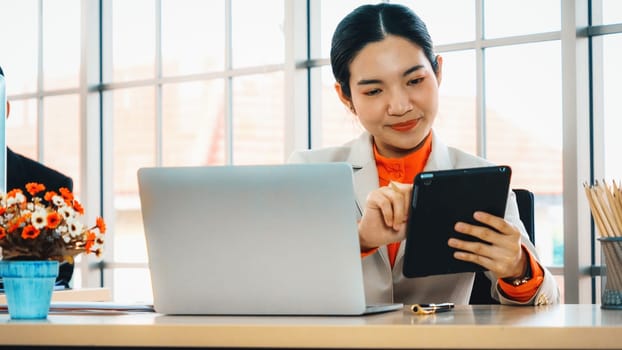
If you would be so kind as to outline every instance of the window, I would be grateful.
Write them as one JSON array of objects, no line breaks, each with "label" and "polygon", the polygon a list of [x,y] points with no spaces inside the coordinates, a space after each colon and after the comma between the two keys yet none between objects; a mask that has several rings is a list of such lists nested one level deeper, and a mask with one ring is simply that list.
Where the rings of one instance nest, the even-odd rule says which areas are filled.
[{"label": "window", "polygon": [[[224,1],[180,0],[163,0],[162,5],[162,68],[164,76],[171,76],[193,74],[218,71],[223,71],[225,67],[225,35],[219,35],[225,31]],[[188,33],[196,33],[195,41],[186,39]]]},{"label": "window", "polygon": [[445,0],[441,2],[433,0],[404,0],[400,1],[390,1],[410,7],[419,16],[424,20],[435,46],[476,40],[476,2],[472,0]]},{"label": "window", "polygon": [[618,181],[622,180],[622,164],[619,151],[622,147],[622,139],[619,134],[622,129],[622,102],[619,97],[619,92],[622,91],[622,75],[618,67],[619,63],[622,58],[622,33],[602,37],[602,56],[603,98],[604,136],[604,171],[606,179],[615,179]]},{"label": "window", "polygon": [[477,141],[478,135],[476,111],[476,70],[464,67],[475,67],[475,51],[470,49],[465,51],[455,51],[439,53],[443,58],[443,76],[440,87],[439,113],[435,122],[434,129],[446,144],[473,154],[477,154]]},{"label": "window", "polygon": [[[148,301],[151,296],[136,177],[139,166],[281,163],[287,158],[292,138],[310,138],[293,144],[315,147],[338,145],[360,135],[362,127],[336,96],[329,58],[331,36],[339,20],[354,7],[370,2],[309,0],[305,3],[276,0],[176,0],[94,1],[65,0],[52,4],[36,0],[0,0],[0,20],[0,32],[9,33],[0,49],[13,111],[7,125],[8,144],[14,149],[72,176],[78,196],[87,199],[86,210],[102,210],[110,226],[103,267],[105,279],[99,280],[99,266],[90,266],[90,258],[79,265],[73,280],[76,287],[103,284],[112,288],[115,299]],[[586,126],[593,119],[593,149],[590,158],[593,176],[619,179],[622,173],[615,151],[622,147],[616,133],[622,109],[618,96],[622,79],[616,64],[621,60],[622,24],[620,1],[610,0],[587,1],[534,0],[515,2],[492,0],[395,1],[412,7],[426,21],[435,43],[435,51],[444,57],[444,75],[441,87],[441,106],[434,130],[450,145],[514,167],[513,186],[529,188],[536,193],[536,245],[545,262],[559,276],[584,277],[589,263],[564,261],[567,247],[577,246],[585,228],[564,227],[569,218],[581,216],[578,203],[567,202],[576,189],[563,187],[564,179],[578,172],[562,160],[586,152],[582,144],[572,145],[564,141],[578,136],[568,130],[568,119]],[[564,47],[577,45],[586,37],[592,45],[592,65],[567,59]],[[564,18],[571,11],[587,21],[589,5],[592,16],[587,36],[568,40],[564,33],[576,33],[575,23]],[[564,79],[589,72],[594,80],[577,85],[593,87],[586,93],[580,88],[569,95]],[[568,99],[585,99],[589,93],[594,104],[589,113],[569,107]],[[308,39],[306,56],[289,55],[289,49]],[[570,302],[585,301],[582,289],[571,284]],[[303,88],[295,96],[307,96],[290,102],[289,87]]]},{"label": "window", "polygon": [[511,2],[500,0],[484,0],[484,30],[486,38],[497,38],[521,35],[558,31],[561,29],[560,21],[561,17],[561,2],[549,0],[545,1],[531,0],[516,2]]},{"label": "window", "polygon": [[497,163],[512,165],[512,186],[518,188],[526,188],[535,193],[536,247],[542,260],[547,266],[563,266],[562,160],[561,75],[560,46],[558,41],[489,48],[486,51],[486,146],[488,158]]},{"label": "window", "polygon": [[[104,81],[110,81],[104,88],[104,120],[111,129],[109,148],[112,171],[111,192],[113,216],[108,228],[114,233],[113,243],[107,246],[107,273],[111,276],[114,299],[148,301],[152,298],[136,174],[139,167],[279,163],[285,160],[284,138],[285,132],[284,99],[284,41],[283,24],[284,2],[280,0],[265,2],[241,1],[163,1],[143,0],[132,2],[113,0],[105,2],[104,13],[112,14],[104,20],[103,33],[111,33],[110,45],[103,47]],[[266,16],[254,16],[259,12],[266,12]],[[142,281],[139,288],[135,288],[136,281]],[[256,51],[257,43],[261,43],[261,50]]]}]

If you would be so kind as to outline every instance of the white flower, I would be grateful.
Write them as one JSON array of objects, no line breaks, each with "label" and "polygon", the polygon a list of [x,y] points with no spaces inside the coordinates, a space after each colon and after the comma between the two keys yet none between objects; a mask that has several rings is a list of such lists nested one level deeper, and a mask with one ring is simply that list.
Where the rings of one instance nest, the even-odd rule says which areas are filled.
[{"label": "white flower", "polygon": [[23,193],[18,192],[17,194],[16,192],[15,198],[17,202],[18,203],[22,203],[26,202],[26,198]]},{"label": "white flower", "polygon": [[13,206],[14,205],[18,203],[16,198],[14,197],[9,197],[7,200],[7,207]]},{"label": "white flower", "polygon": [[72,207],[66,206],[64,206],[58,209],[58,213],[65,221],[70,222],[75,218],[75,212]]},{"label": "white flower", "polygon": [[52,202],[55,206],[60,207],[65,207],[66,205],[64,200],[61,196],[57,195],[56,195],[52,197]]},{"label": "white flower", "polygon": [[30,211],[34,211],[35,206],[34,205],[32,202],[28,202],[30,203],[27,203],[27,209]]},{"label": "white flower", "polygon": [[68,226],[69,232],[71,236],[72,237],[76,237],[80,235],[82,230],[83,226],[79,221],[72,221]]},{"label": "white flower", "polygon": [[39,209],[39,210],[34,211],[31,216],[31,222],[34,227],[40,230],[44,228],[46,226],[47,222],[47,212],[44,210]]}]

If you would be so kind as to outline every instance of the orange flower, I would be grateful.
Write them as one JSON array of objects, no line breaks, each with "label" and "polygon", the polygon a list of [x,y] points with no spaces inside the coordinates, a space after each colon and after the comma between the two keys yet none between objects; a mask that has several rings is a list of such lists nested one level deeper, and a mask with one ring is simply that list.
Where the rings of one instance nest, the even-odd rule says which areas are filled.
[{"label": "orange flower", "polygon": [[47,215],[47,223],[46,228],[50,229],[54,229],[58,226],[61,221],[61,216],[56,212],[52,212]]},{"label": "orange flower", "polygon": [[76,200],[74,200],[73,203],[73,207],[75,211],[82,215],[84,214],[84,209],[80,203]]},{"label": "orange flower", "polygon": [[57,193],[53,191],[47,191],[44,196],[44,200],[48,202],[51,202],[52,198],[56,195],[57,195]]},{"label": "orange flower", "polygon": [[10,191],[7,194],[7,198],[15,197],[17,193],[23,193],[21,189],[14,189]]},{"label": "orange flower", "polygon": [[42,259],[52,259],[60,261],[71,261],[75,255],[82,253],[94,254],[99,257],[102,253],[102,248],[104,241],[103,233],[107,229],[103,218],[98,217],[95,224],[90,227],[84,226],[78,219],[85,211],[82,205],[67,188],[62,188],[56,191],[47,191],[43,185],[35,182],[31,182],[21,189],[14,189],[5,194],[0,192],[0,200],[7,203],[0,207],[0,249],[5,257],[16,257],[26,254]]},{"label": "orange flower", "polygon": [[40,232],[40,231],[33,226],[32,225],[27,225],[22,231],[22,235],[20,236],[24,239],[34,239],[39,236]]},{"label": "orange flower", "polygon": [[72,201],[74,198],[73,194],[67,188],[63,187],[59,189],[59,191],[61,195],[65,200],[67,202]]},{"label": "orange flower", "polygon": [[102,235],[103,234],[106,232],[106,225],[104,219],[101,217],[97,217],[96,220],[96,225]]},{"label": "orange flower", "polygon": [[19,224],[20,224],[19,220],[17,220],[13,222],[8,226],[8,232],[11,233],[15,231],[19,228]]},{"label": "orange flower", "polygon": [[87,234],[86,238],[85,249],[86,251],[90,251],[95,242],[96,235],[91,231],[88,231]]},{"label": "orange flower", "polygon": [[37,183],[33,182],[29,182],[31,183],[27,183],[25,187],[26,187],[27,192],[32,196],[33,196],[40,192],[45,190],[45,186],[42,184]]}]

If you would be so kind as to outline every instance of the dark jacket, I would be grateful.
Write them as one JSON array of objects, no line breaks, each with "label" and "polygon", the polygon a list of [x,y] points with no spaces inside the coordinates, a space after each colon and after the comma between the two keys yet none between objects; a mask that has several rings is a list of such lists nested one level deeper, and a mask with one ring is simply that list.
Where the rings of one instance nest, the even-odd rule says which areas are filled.
[{"label": "dark jacket", "polygon": [[[25,185],[30,182],[35,182],[43,184],[47,190],[58,191],[59,188],[64,187],[73,192],[73,182],[71,178],[38,162],[14,152],[7,147],[7,178],[6,191],[17,188],[25,189]],[[59,271],[59,275],[55,284],[64,286],[68,288],[73,273],[74,265],[67,263],[61,263]],[[30,196],[25,190],[24,195]]]}]

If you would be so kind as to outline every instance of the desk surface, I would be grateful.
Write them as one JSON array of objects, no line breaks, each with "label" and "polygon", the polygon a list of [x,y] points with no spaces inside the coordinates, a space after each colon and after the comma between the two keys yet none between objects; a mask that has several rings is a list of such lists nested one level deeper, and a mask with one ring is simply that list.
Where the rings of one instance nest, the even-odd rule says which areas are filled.
[{"label": "desk surface", "polygon": [[377,348],[486,349],[494,348],[523,349],[622,349],[622,310],[602,310],[599,305],[566,305],[531,307],[501,306],[457,306],[454,311],[432,315],[414,315],[406,307],[399,311],[362,317],[328,317],[308,316],[302,317],[262,316],[258,317],[236,316],[169,316],[152,313],[139,313],[110,315],[52,314],[44,321],[24,321],[10,320],[7,314],[0,315],[0,343],[4,345],[98,346],[225,347]]},{"label": "desk surface", "polygon": [[[103,302],[112,300],[112,294],[109,288],[82,288],[80,289],[69,289],[57,290],[53,292],[52,297],[52,301],[62,302],[66,301],[87,302]],[[0,294],[0,304],[6,304],[6,297],[4,294]]]}]

